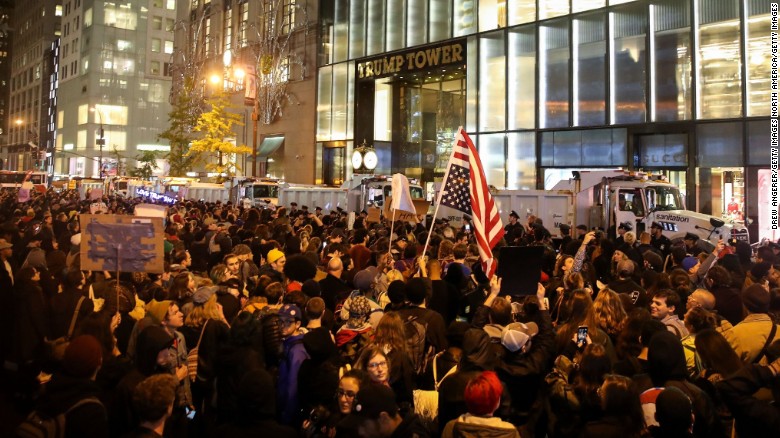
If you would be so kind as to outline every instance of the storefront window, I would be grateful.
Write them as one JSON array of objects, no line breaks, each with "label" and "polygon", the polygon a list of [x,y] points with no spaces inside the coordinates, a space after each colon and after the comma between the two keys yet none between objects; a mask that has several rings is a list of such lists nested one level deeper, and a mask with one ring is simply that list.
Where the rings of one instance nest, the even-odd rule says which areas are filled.
[{"label": "storefront window", "polygon": [[350,1],[349,30],[349,58],[353,59],[365,56],[366,43],[366,5],[364,1]]},{"label": "storefront window", "polygon": [[572,12],[574,13],[596,9],[601,8],[605,6],[605,0],[576,0],[572,2]]},{"label": "storefront window", "polygon": [[747,116],[766,116],[770,114],[770,71],[768,67],[771,57],[771,44],[767,44],[767,31],[770,27],[770,3],[765,1],[745,1],[748,18],[746,41],[747,67]]},{"label": "storefront window", "polygon": [[429,22],[430,32],[430,42],[434,42],[450,38],[451,36],[452,21],[451,0],[430,0]]},{"label": "storefront window", "polygon": [[348,29],[349,31],[348,20],[349,13],[348,6],[349,0],[336,0],[334,6],[333,49],[333,58],[332,62],[339,62],[347,59],[348,49]]},{"label": "storefront window", "polygon": [[699,192],[699,211],[729,220],[744,221],[744,204],[745,196],[744,173],[742,167],[716,167],[714,168],[698,168],[697,173],[697,188]]},{"label": "storefront window", "polygon": [[528,23],[534,21],[536,17],[536,1],[518,0],[508,0],[508,5],[509,25],[512,26],[519,24]]},{"label": "storefront window", "polygon": [[636,123],[645,121],[646,103],[646,42],[647,22],[646,9],[641,5],[633,5],[610,12],[610,28],[614,39],[611,64],[610,81],[612,89],[610,94],[612,98],[610,119],[611,123]]},{"label": "storefront window", "polygon": [[506,184],[505,153],[505,134],[497,134],[479,135],[477,146],[484,170],[488,185],[492,185],[498,188],[504,188]]},{"label": "storefront window", "polygon": [[386,51],[391,51],[400,49],[404,47],[404,35],[406,28],[405,13],[403,1],[391,1],[386,4],[387,11],[386,44],[387,44]]},{"label": "storefront window", "polygon": [[506,0],[479,0],[479,31],[486,31],[506,27],[507,23],[507,15]]},{"label": "storefront window", "polygon": [[317,141],[326,141],[331,139],[331,105],[332,75],[332,67],[323,67],[318,70],[318,85],[317,108]]},{"label": "storefront window", "polygon": [[536,184],[535,136],[534,132],[523,132],[519,133],[507,133],[507,158],[506,162],[507,178],[507,189],[534,189]]},{"label": "storefront window", "polygon": [[539,95],[540,128],[564,127],[569,125],[569,24],[567,19],[558,19],[539,26],[540,43],[539,62],[540,74]]},{"label": "storefront window", "polygon": [[474,0],[455,0],[454,5],[454,36],[464,36],[477,32],[477,2]]},{"label": "storefront window", "polygon": [[604,13],[581,15],[573,21],[573,56],[574,60],[573,103],[573,126],[583,125],[588,126],[605,124],[605,101],[606,91],[605,82],[606,62],[605,17]]},{"label": "storefront window", "polygon": [[651,30],[651,71],[650,75],[652,83],[651,108],[651,121],[689,120],[692,114],[690,22],[689,3],[673,0],[655,0],[650,6]]},{"label": "storefront window", "polygon": [[569,13],[569,0],[539,0],[539,20],[561,16]]},{"label": "storefront window", "polygon": [[584,166],[591,167],[614,167],[627,165],[626,146],[626,129],[619,128],[617,129],[578,130],[572,131],[548,132],[542,133],[541,160],[541,165],[547,167],[565,167],[569,166],[578,167]]},{"label": "storefront window", "polygon": [[480,53],[480,72],[490,80],[480,80],[479,104],[480,124],[479,122],[480,131],[491,131],[504,130],[506,126],[505,109],[506,90],[505,86],[506,80],[504,32],[500,31],[480,37],[481,48]]},{"label": "storefront window", "polygon": [[385,44],[385,21],[384,0],[368,0],[367,32],[367,55],[371,55],[383,52]]},{"label": "storefront window", "polygon": [[743,161],[742,122],[728,122],[726,123],[713,123],[701,124],[697,126],[697,165],[703,167],[712,167],[742,165]]},{"label": "storefront window", "polygon": [[536,81],[529,78],[535,78],[536,59],[535,30],[533,26],[526,26],[519,29],[513,29],[508,33],[509,41],[508,73],[509,77],[508,86],[508,95],[513,97],[508,101],[508,108],[509,114],[508,119],[509,129],[535,129],[535,111],[532,110],[535,106]]},{"label": "storefront window", "polygon": [[409,1],[407,4],[407,15],[406,26],[407,37],[406,46],[409,47],[424,44],[426,40],[428,18],[427,15],[427,2],[423,1]]},{"label": "storefront window", "polygon": [[698,78],[698,106],[697,116],[704,119],[738,117],[742,115],[741,53],[740,40],[739,2],[732,0],[698,0],[694,7],[698,18],[699,45],[698,50],[699,59]]}]

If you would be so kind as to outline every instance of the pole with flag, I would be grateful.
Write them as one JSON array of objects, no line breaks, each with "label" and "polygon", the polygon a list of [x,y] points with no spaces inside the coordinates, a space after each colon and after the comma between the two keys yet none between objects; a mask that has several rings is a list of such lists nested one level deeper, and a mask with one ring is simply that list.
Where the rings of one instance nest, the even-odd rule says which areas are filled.
[{"label": "pole with flag", "polygon": [[[474,230],[483,271],[488,278],[492,277],[496,269],[496,264],[493,256],[492,249],[504,235],[503,225],[488,186],[480,158],[475,146],[464,129],[460,127],[454,141],[452,153],[445,172],[443,183],[436,202],[436,210],[433,217],[437,216],[439,207],[443,205],[453,208],[471,216],[474,224]],[[424,253],[429,243],[433,226],[431,226],[425,246]]]},{"label": "pole with flag", "polygon": [[411,197],[409,182],[406,176],[397,172],[392,178],[391,187],[392,201],[390,207],[391,215],[392,213],[390,236],[390,242],[388,252],[389,253],[392,247],[395,216],[395,211],[403,211],[411,213],[416,213],[415,207]]}]

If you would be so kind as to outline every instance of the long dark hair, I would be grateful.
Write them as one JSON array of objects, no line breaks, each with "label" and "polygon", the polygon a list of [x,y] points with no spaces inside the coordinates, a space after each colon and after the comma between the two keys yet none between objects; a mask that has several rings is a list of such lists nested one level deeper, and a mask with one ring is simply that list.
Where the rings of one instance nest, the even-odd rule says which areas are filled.
[{"label": "long dark hair", "polygon": [[620,422],[624,427],[625,437],[637,438],[643,436],[646,426],[643,412],[639,396],[639,392],[634,383],[630,378],[619,375],[610,374],[605,376],[604,384],[600,393],[604,415],[620,418]]},{"label": "long dark hair", "polygon": [[720,374],[724,378],[740,370],[744,366],[736,353],[725,338],[714,329],[706,329],[696,333],[695,342],[696,350],[702,361],[704,368],[712,370]]},{"label": "long dark hair", "polygon": [[598,406],[598,396],[597,391],[603,382],[604,376],[611,371],[611,362],[606,353],[605,347],[601,344],[591,343],[584,350],[580,365],[579,372],[575,377],[573,386],[575,393],[581,401],[585,401],[592,406]]}]

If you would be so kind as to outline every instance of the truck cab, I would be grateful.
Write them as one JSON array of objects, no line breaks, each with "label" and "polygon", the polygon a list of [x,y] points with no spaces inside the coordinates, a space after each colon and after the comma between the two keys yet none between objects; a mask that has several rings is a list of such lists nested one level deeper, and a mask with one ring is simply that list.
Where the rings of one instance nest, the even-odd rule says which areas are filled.
[{"label": "truck cab", "polygon": [[279,192],[281,183],[277,180],[269,178],[250,178],[239,181],[235,186],[237,193],[237,198],[239,201],[247,199],[251,206],[261,208],[265,208],[271,205],[277,205],[279,197]]}]

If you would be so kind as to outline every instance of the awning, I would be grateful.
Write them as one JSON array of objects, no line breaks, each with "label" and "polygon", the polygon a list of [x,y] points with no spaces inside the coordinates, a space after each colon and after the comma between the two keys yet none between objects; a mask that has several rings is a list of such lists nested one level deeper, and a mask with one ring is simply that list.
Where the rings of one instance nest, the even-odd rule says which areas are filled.
[{"label": "awning", "polygon": [[262,142],[257,152],[257,155],[262,158],[266,158],[278,149],[284,142],[284,136],[277,136],[273,137],[266,137]]}]

